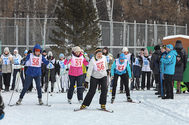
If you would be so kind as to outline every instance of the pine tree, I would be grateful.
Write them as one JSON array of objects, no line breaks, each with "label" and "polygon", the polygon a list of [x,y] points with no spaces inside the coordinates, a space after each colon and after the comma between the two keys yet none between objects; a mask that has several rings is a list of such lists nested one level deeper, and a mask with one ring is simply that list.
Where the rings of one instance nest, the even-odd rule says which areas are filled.
[{"label": "pine tree", "polygon": [[59,53],[63,53],[67,55],[71,52],[71,48],[75,46],[79,46],[86,52],[93,50],[94,52],[94,48],[98,46],[101,41],[101,32],[99,26],[99,19],[97,18],[97,14],[95,8],[93,7],[92,0],[62,0],[62,4],[60,4],[60,7],[57,7],[55,12],[58,18],[55,22],[55,26],[59,27],[59,31],[55,30],[52,30],[53,36],[54,37],[50,37],[53,43],[54,43],[58,46],[52,46],[51,48],[57,52]]}]

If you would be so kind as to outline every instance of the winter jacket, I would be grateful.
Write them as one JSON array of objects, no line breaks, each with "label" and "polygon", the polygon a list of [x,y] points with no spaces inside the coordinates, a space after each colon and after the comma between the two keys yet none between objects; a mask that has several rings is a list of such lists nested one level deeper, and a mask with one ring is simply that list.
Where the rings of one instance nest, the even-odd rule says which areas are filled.
[{"label": "winter jacket", "polygon": [[153,72],[153,74],[158,74],[158,72],[159,68],[155,65],[155,62],[160,53],[160,50],[156,50],[152,55],[150,65],[150,67]]},{"label": "winter jacket", "polygon": [[176,50],[170,50],[172,51],[168,52],[166,56],[164,57],[166,58],[162,58],[160,59],[161,63],[163,63],[164,66],[165,64],[165,69],[163,73],[169,75],[174,75],[175,71],[176,59],[177,54]]},{"label": "winter jacket", "polygon": [[[156,59],[155,64],[156,67],[158,67],[158,73],[161,69],[161,74],[162,72],[163,74],[165,67],[166,66],[162,63],[161,63],[160,59],[167,55],[167,54],[166,50],[165,52],[161,53],[160,54]],[[161,65],[161,68],[160,67]]]},{"label": "winter jacket", "polygon": [[[29,65],[28,66],[28,67],[26,71],[26,74],[32,76],[33,77],[41,75],[41,67],[33,67]],[[28,63],[26,62],[30,60],[30,56],[32,55],[36,56],[32,53],[31,53],[27,55],[26,60],[24,63],[24,64]],[[40,56],[42,56],[42,60],[45,65],[48,65],[49,63],[44,57],[44,55],[43,57],[41,53]],[[33,51],[33,53],[35,49],[40,49],[42,52],[41,46],[40,48],[40,44],[39,46],[38,44],[34,46]]]},{"label": "winter jacket", "polygon": [[[10,53],[6,55],[3,53],[3,55],[1,57],[2,61],[0,61],[0,64],[2,64],[2,73],[11,73],[12,71],[12,64],[14,64],[14,59],[12,57],[12,55]],[[7,58],[10,57],[12,58],[12,61],[11,59],[10,64],[6,64],[2,62],[4,62],[9,59]],[[5,61],[5,59],[6,59],[6,60]]]},{"label": "winter jacket", "polygon": [[[68,74],[72,76],[78,76],[83,75],[83,71],[82,66],[80,67],[74,67],[72,63],[71,63],[70,70],[69,68],[69,73]],[[74,56],[72,53],[72,57],[68,62],[67,58],[64,62],[64,65],[68,65],[68,64],[73,61],[73,56]],[[87,62],[85,58],[84,58],[82,63],[86,66],[90,63],[88,62]],[[79,57],[83,56],[83,54],[80,54]],[[75,55],[75,57],[76,57],[76,56]]]},{"label": "winter jacket", "polygon": [[106,55],[105,57],[103,54],[102,59],[104,59],[105,63],[105,70],[97,71],[94,70],[95,63],[94,62],[98,61],[96,58],[92,57],[92,59],[90,61],[88,68],[86,80],[88,83],[90,80],[90,78],[91,76],[97,79],[100,79],[106,76],[107,76],[108,64],[107,65]]},{"label": "winter jacket", "polygon": [[179,49],[179,51],[180,49],[183,55],[183,62],[182,67],[183,65],[184,71],[186,69],[187,61],[188,56],[185,49],[183,47],[182,43],[176,43],[174,49],[175,50]]},{"label": "winter jacket", "polygon": [[[120,59],[116,59],[113,64],[111,68],[111,76],[114,76],[114,74],[122,75],[127,73],[125,72],[128,72],[129,78],[132,78],[131,73],[131,71],[129,63],[126,59],[125,59],[123,63],[120,62]],[[125,69],[123,71],[119,71],[115,68],[117,67],[116,64],[117,61],[119,61],[119,64],[122,64],[126,62],[127,61],[127,65]]]}]

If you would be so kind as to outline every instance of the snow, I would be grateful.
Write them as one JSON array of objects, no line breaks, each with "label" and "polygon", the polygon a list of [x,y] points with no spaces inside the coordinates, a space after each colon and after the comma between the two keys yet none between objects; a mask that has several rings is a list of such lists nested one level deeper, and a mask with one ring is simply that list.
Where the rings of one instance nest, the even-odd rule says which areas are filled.
[{"label": "snow", "polygon": [[[75,112],[72,110],[79,108],[80,104],[77,100],[77,96],[75,93],[73,96],[72,103],[71,105],[67,103],[67,93],[52,93],[53,96],[49,96],[49,104],[51,104],[51,107],[35,105],[38,103],[37,94],[35,90],[33,92],[25,95],[22,104],[23,105],[10,107],[9,108],[8,103],[12,92],[8,92],[2,93],[6,107],[4,111],[5,111],[5,115],[4,119],[0,121],[0,125],[63,125],[76,125],[85,124],[94,125],[98,124],[103,125],[134,125],[138,124],[143,125],[158,125],[162,124],[167,125],[180,124],[187,125],[189,121],[189,102],[188,104],[189,97],[189,93],[183,94],[175,94],[174,100],[163,100],[154,95],[155,91],[131,91],[131,98],[136,102],[140,101],[143,102],[139,104],[133,103],[129,103],[122,101],[127,99],[125,94],[116,94],[115,104],[110,103],[111,98],[110,93],[107,99],[107,103],[106,108],[114,111],[114,113],[110,113],[97,110],[95,109],[100,107],[99,103],[99,99],[100,93],[96,93],[90,106],[85,110]],[[19,97],[19,93],[15,91],[11,104],[15,104]],[[43,93],[43,101],[46,105],[47,93]],[[84,93],[85,98],[86,93]]]},{"label": "snow", "polygon": [[167,36],[162,39],[164,40],[177,38],[181,37],[179,38],[182,38],[189,39],[189,36],[185,35],[169,35],[171,36]]}]

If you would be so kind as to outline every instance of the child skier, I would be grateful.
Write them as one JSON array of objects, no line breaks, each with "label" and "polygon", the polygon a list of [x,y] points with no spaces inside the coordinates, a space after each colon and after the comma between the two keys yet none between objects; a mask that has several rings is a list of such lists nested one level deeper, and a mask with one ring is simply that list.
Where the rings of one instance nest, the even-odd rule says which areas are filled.
[{"label": "child skier", "polygon": [[150,78],[151,74],[150,63],[150,57],[149,57],[147,49],[144,50],[144,55],[141,55],[142,61],[142,85],[141,89],[144,90],[145,86],[145,77],[147,73],[147,90],[150,90]]},{"label": "child skier", "polygon": [[41,54],[41,46],[38,44],[36,44],[33,49],[33,53],[28,54],[25,62],[23,63],[26,64],[27,64],[28,68],[26,72],[26,78],[25,80],[24,87],[19,97],[19,100],[15,103],[18,105],[20,105],[24,96],[30,85],[33,79],[35,79],[37,91],[38,93],[39,104],[41,105],[43,104],[42,99],[42,94],[40,85],[41,71],[41,62],[42,60],[45,65],[48,65],[49,63]]},{"label": "child skier", "polygon": [[120,76],[123,81],[123,82],[125,86],[126,91],[127,101],[132,102],[132,98],[131,100],[130,95],[128,84],[128,78],[126,74],[127,71],[130,79],[130,81],[132,81],[131,72],[130,66],[128,61],[126,59],[124,54],[122,53],[119,58],[120,59],[116,59],[113,64],[111,70],[111,80],[113,80],[114,78],[113,87],[112,96],[111,103],[113,103],[115,99],[116,90],[118,77]]},{"label": "child skier", "polygon": [[[59,56],[59,60],[57,60],[57,61],[56,65],[57,63],[56,72],[57,72],[59,77],[60,77],[60,81],[62,89],[61,93],[62,92],[63,93],[64,92],[64,88],[67,88],[65,89],[67,93],[68,89],[68,69],[69,71],[68,65],[64,65],[65,57],[64,59],[64,54],[61,53]],[[65,87],[63,86],[66,85]]]},{"label": "child skier", "polygon": [[[54,57],[53,56],[52,52],[50,51],[49,50],[47,58],[50,62],[46,67],[45,82],[45,92],[47,92],[49,81],[51,81],[51,92],[53,92],[54,88],[54,82],[56,82],[55,74],[56,72],[55,65],[56,67],[56,62]],[[47,79],[50,78],[49,80]]]},{"label": "child skier", "polygon": [[78,46],[72,48],[72,55],[68,56],[66,60],[64,61],[64,65],[68,65],[71,61],[71,65],[69,71],[70,88],[69,88],[67,96],[68,98],[68,103],[71,104],[71,100],[73,95],[74,89],[75,81],[77,81],[77,97],[80,103],[84,102],[83,101],[83,90],[82,83],[83,75],[82,64],[86,65],[85,66],[89,64],[86,60],[81,52],[81,48]]},{"label": "child skier", "polygon": [[21,69],[21,63],[22,57],[21,57],[19,53],[18,55],[18,50],[16,49],[14,49],[14,55],[13,56],[14,62],[13,69],[14,67],[13,74],[12,86],[11,90],[14,90],[15,86],[15,82],[17,78],[17,76],[16,78],[17,73],[21,73],[19,74],[20,76],[22,81],[22,85],[24,86],[24,82],[25,82],[23,74],[23,71]]},{"label": "child skier", "polygon": [[0,62],[1,65],[2,63],[2,70],[4,83],[5,87],[5,91],[9,91],[10,82],[12,69],[12,64],[14,64],[14,60],[12,56],[9,51],[9,48],[7,47],[5,47],[4,52],[1,57]]},{"label": "child skier", "polygon": [[86,81],[90,82],[90,87],[88,92],[84,100],[84,101],[81,106],[80,109],[83,109],[87,106],[89,106],[95,93],[96,93],[97,84],[100,84],[101,86],[101,90],[100,101],[101,107],[102,109],[106,109],[105,104],[106,106],[107,92],[107,71],[106,71],[108,68],[106,56],[103,56],[102,54],[102,50],[99,48],[98,47],[95,51],[95,55],[94,56],[91,60],[88,68]]}]

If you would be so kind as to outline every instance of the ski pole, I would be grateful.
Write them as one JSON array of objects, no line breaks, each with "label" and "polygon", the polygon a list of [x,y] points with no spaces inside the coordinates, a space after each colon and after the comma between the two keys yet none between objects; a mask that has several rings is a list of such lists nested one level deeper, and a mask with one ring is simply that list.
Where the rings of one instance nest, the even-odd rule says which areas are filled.
[{"label": "ski pole", "polygon": [[49,60],[49,66],[48,77],[48,81],[47,85],[48,83],[47,88],[47,102],[46,106],[49,106],[48,101],[49,91],[49,87],[50,75],[50,64],[51,62]]},{"label": "ski pole", "polygon": [[[17,80],[15,87],[16,85],[17,87],[19,76],[20,78],[21,71],[25,70],[23,69],[25,68],[21,67]],[[12,99],[15,89],[16,88],[14,88],[10,98],[8,106],[10,106],[10,103]]]}]

